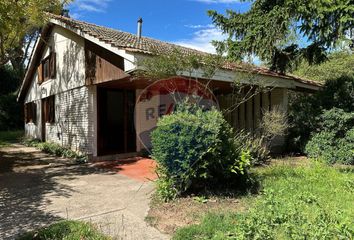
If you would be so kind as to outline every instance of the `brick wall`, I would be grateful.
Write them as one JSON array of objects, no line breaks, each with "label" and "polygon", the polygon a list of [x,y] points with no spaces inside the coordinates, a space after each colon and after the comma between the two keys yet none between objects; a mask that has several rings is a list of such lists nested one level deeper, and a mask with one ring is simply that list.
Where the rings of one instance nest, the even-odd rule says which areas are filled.
[{"label": "brick wall", "polygon": [[89,105],[89,88],[85,87],[80,87],[55,95],[55,123],[52,124],[46,123],[46,140],[50,142],[54,142],[72,149],[73,150],[89,154],[93,153],[93,137],[92,128],[93,124],[90,115],[93,112]]}]

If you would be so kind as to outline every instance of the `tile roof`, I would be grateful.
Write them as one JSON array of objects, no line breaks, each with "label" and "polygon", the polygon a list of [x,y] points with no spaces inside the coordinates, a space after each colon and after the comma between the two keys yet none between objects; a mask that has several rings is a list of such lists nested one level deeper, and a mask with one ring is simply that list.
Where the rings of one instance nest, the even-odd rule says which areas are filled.
[{"label": "tile roof", "polygon": [[[122,48],[132,52],[139,52],[147,54],[157,54],[170,53],[177,49],[179,51],[183,54],[190,55],[196,55],[194,54],[206,56],[211,54],[178,45],[142,36],[140,39],[134,34],[89,23],[53,14],[49,14],[50,18],[57,20],[69,26],[79,30],[87,34],[115,47]],[[272,71],[267,68],[246,64],[228,62],[222,67],[225,69],[252,72],[264,75],[295,80],[302,83],[318,86],[322,86],[322,84],[318,82],[301,78],[291,75],[285,75]]]},{"label": "tile roof", "polygon": [[65,17],[52,14],[49,14],[51,18],[55,19],[77,29],[79,29],[83,32],[113,46],[127,49],[133,51],[147,53],[168,53],[176,49],[180,50],[184,54],[200,54],[207,55],[207,53],[177,45],[146,37],[142,36],[140,39],[134,34],[125,32],[118,30],[105,27]]}]

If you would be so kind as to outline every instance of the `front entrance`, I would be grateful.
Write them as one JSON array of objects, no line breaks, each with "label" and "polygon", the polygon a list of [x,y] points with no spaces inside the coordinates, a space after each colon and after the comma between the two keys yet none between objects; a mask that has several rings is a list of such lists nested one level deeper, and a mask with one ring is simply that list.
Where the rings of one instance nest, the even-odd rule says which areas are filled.
[{"label": "front entrance", "polygon": [[97,96],[98,104],[97,102],[98,124],[98,155],[104,155],[135,152],[136,150],[136,136],[134,124],[135,90],[128,90],[104,88],[97,88]]}]

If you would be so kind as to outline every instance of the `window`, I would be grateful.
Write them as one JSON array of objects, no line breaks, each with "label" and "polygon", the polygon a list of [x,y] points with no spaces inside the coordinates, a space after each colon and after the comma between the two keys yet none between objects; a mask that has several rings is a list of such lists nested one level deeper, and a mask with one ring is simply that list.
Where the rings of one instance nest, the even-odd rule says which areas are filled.
[{"label": "window", "polygon": [[42,68],[43,73],[42,71],[43,80],[45,81],[49,79],[50,77],[49,58],[45,58],[47,59],[44,59],[42,63],[43,67],[42,66],[43,70]]},{"label": "window", "polygon": [[37,115],[37,107],[36,103],[32,102],[25,104],[24,108],[25,122],[28,123],[36,123]]},{"label": "window", "polygon": [[39,66],[38,67],[38,83],[40,84],[45,81],[49,79],[54,79],[56,75],[56,56],[55,52],[51,52],[49,56],[42,60]]},{"label": "window", "polygon": [[54,96],[50,96],[50,97],[43,99],[43,103],[44,105],[43,110],[44,118],[45,122],[50,123],[54,123],[55,121],[55,98]]}]

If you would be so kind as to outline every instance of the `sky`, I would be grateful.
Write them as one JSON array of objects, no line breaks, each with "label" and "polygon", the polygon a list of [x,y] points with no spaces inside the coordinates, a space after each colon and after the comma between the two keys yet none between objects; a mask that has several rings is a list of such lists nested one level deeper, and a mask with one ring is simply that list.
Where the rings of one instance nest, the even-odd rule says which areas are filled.
[{"label": "sky", "polygon": [[139,17],[143,17],[143,27],[142,34],[145,36],[209,52],[215,52],[214,47],[209,43],[213,40],[221,40],[226,38],[220,30],[213,26],[211,19],[207,14],[207,10],[215,10],[221,13],[225,13],[226,9],[230,9],[241,12],[247,11],[250,6],[249,2],[241,2],[238,0],[77,0],[69,5],[69,13],[72,18],[136,34],[137,28],[137,21]]}]

